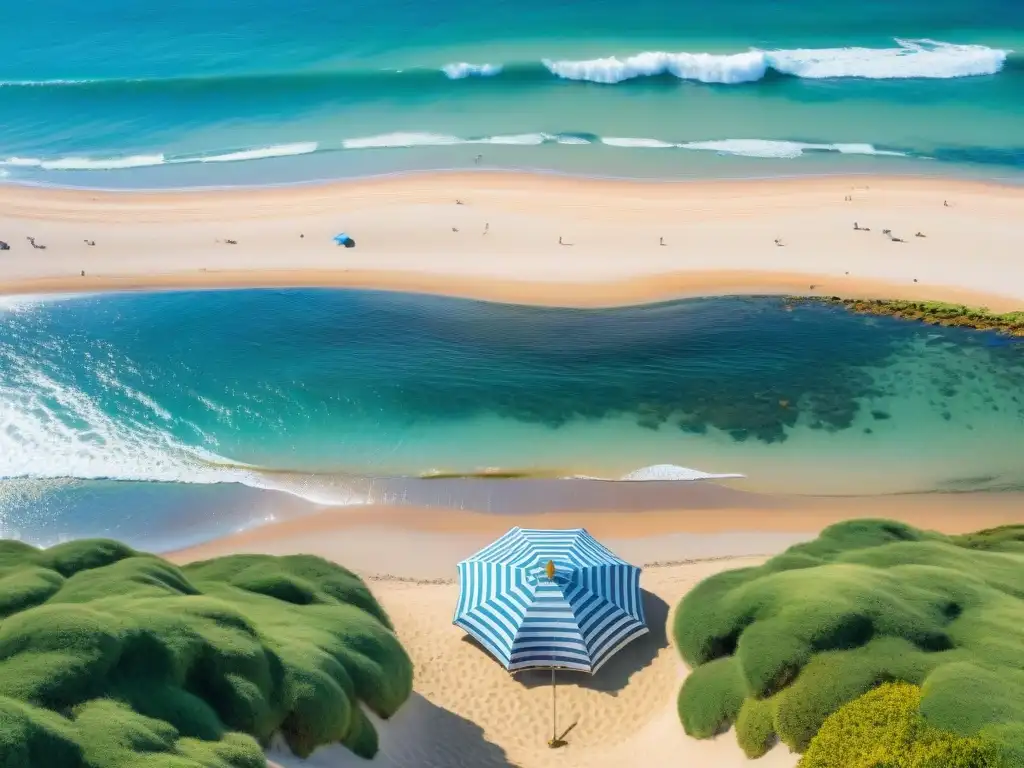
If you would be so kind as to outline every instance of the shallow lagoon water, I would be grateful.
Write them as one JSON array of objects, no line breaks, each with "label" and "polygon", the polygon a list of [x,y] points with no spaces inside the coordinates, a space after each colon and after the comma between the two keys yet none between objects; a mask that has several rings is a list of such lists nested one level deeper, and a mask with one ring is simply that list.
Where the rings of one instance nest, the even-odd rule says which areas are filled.
[{"label": "shallow lagoon water", "polygon": [[993,334],[853,314],[842,308],[770,297],[710,298],[604,310],[527,307],[394,293],[329,290],[247,290],[112,295],[8,300],[0,310],[0,514],[5,529],[60,537],[130,500],[134,519],[170,526],[188,505],[211,506],[207,528],[232,529],[272,513],[262,494],[234,496],[226,488],[276,490],[317,504],[408,503],[489,509],[502,506],[489,488],[509,480],[423,480],[422,475],[501,471],[544,478],[587,476],[614,480],[651,465],[674,465],[747,476],[733,485],[747,490],[809,494],[853,494],[1016,489],[1024,485],[1024,344]]}]

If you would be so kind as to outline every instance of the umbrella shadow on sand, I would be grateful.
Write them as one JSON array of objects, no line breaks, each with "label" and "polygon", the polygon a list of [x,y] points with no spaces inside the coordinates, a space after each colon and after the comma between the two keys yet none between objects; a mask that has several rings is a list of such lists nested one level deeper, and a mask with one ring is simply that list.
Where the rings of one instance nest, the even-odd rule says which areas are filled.
[{"label": "umbrella shadow on sand", "polygon": [[386,722],[367,710],[367,715],[379,735],[379,751],[371,763],[356,756],[345,747],[337,745],[322,748],[305,760],[300,760],[281,747],[269,752],[268,768],[364,768],[371,765],[375,768],[520,768],[509,760],[501,747],[487,740],[479,725],[431,702],[419,694],[413,693],[408,701]]},{"label": "umbrella shadow on sand", "polygon": [[[558,670],[558,686],[572,686],[604,692],[614,695],[625,688],[632,676],[652,663],[661,650],[668,646],[667,624],[670,607],[660,597],[646,590],[641,590],[646,623],[649,629],[648,633],[631,642],[608,660],[595,675],[567,670]],[[551,685],[551,673],[545,669],[517,671],[514,678],[526,687],[532,688]],[[461,639],[476,648],[479,652],[490,656],[489,652],[475,639],[467,634]]]},{"label": "umbrella shadow on sand", "polygon": [[490,768],[517,768],[508,759],[503,749],[485,738],[482,728],[477,724],[431,702],[415,692],[410,699],[393,717],[388,725],[378,728],[381,735],[380,752],[374,761],[382,768]]}]

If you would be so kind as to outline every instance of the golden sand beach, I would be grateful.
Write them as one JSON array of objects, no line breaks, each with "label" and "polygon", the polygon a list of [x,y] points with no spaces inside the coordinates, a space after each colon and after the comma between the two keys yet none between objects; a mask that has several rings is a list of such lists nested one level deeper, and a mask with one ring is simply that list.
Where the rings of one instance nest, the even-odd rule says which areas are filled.
[{"label": "golden sand beach", "polygon": [[[223,191],[113,192],[0,186],[0,238],[12,246],[0,261],[0,293],[33,293],[245,286],[342,286],[425,292],[525,303],[591,306],[638,303],[685,296],[739,293],[772,293],[936,300],[982,305],[1001,311],[1018,310],[1024,297],[1024,230],[1018,225],[1024,211],[1024,191],[1011,187],[936,179],[842,178],[664,183],[586,180],[522,174],[483,172],[415,175],[323,185]],[[357,241],[354,250],[337,247],[331,238],[343,230]]]}]

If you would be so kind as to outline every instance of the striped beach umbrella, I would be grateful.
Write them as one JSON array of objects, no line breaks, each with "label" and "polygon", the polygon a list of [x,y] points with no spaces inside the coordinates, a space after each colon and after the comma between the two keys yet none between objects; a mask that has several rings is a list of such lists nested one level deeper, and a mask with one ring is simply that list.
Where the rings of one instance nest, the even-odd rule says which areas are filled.
[{"label": "striped beach umbrella", "polygon": [[[618,650],[647,632],[639,583],[640,568],[626,563],[592,537],[585,529],[549,530],[513,528],[495,542],[458,564],[460,594],[453,622],[477,640],[509,671],[540,668],[552,670],[552,684],[556,668],[596,673]],[[551,746],[559,746],[555,726]]]},{"label": "striped beach umbrella", "polygon": [[595,673],[617,651],[647,631],[639,584],[640,568],[626,563],[592,537],[585,529],[549,530],[514,528],[490,545],[458,564],[460,595],[453,622],[475,638],[510,671],[532,668],[562,668]]}]

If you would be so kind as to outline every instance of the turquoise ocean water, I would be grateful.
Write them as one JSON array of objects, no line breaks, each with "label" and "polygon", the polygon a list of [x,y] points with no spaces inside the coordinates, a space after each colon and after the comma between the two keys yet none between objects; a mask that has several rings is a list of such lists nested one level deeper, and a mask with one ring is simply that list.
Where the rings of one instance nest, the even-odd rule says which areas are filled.
[{"label": "turquoise ocean water", "polygon": [[[311,504],[341,506],[371,502],[458,507],[498,512],[529,508],[686,505],[683,467],[747,477],[736,482],[743,490],[843,494],[1022,489],[1024,460],[1019,449],[1024,420],[1024,343],[991,334],[855,315],[840,308],[768,298],[714,298],[608,310],[533,308],[400,294],[328,290],[251,290],[84,296],[59,300],[5,299],[0,318],[0,533],[44,541],[69,535],[108,533],[148,546],[187,543]],[[454,478],[493,469],[528,473],[524,480]],[[579,477],[651,482],[557,481]]]},{"label": "turquoise ocean water", "polygon": [[[741,489],[821,495],[1019,489],[1024,483],[1024,345],[993,335],[851,315],[840,309],[757,298],[712,299],[601,311],[528,308],[405,295],[331,291],[236,291],[0,300],[0,533],[41,541],[102,533],[163,549],[320,505],[399,503],[508,512],[562,508],[667,508],[692,504],[685,468],[746,475]],[[691,1],[475,2],[196,0],[173,3],[37,1],[0,6],[0,181],[121,189],[276,184],[433,169],[498,168],[647,179],[875,172],[962,175],[1020,181],[1024,167],[1024,4],[1007,0],[868,0],[855,4],[738,0],[722,5]],[[514,481],[455,477],[494,470],[527,475]]]},{"label": "turquoise ocean water", "polygon": [[0,26],[7,32],[0,64],[0,170],[8,181],[87,186],[146,187],[281,183],[436,168],[528,168],[580,174],[672,178],[844,172],[953,173],[1018,180],[1024,163],[1024,5],[1017,0],[867,0],[857,3],[822,3],[811,0],[736,0],[720,5],[696,0],[571,1],[503,0],[438,2],[290,0],[184,0],[178,3],[140,3],[135,0],[41,0],[2,4]]}]

